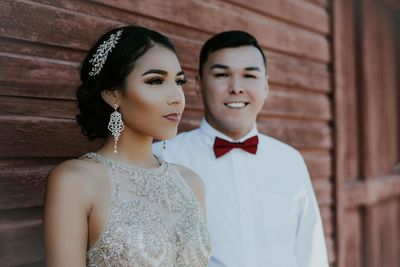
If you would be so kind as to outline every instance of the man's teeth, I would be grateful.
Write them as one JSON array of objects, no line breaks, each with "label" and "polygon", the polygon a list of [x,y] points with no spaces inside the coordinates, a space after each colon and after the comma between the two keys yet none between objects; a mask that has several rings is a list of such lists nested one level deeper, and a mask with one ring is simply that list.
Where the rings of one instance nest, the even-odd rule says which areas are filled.
[{"label": "man's teeth", "polygon": [[225,104],[229,107],[234,108],[241,108],[245,106],[245,103],[243,102],[231,102],[233,103],[229,103]]}]

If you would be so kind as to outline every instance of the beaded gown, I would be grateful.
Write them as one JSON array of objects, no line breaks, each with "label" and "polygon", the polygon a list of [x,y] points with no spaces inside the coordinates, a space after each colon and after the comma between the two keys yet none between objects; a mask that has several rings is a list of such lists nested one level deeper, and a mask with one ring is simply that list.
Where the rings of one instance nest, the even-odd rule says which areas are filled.
[{"label": "beaded gown", "polygon": [[198,267],[207,266],[211,250],[210,238],[206,227],[206,223],[199,202],[190,187],[175,167],[164,161],[160,161],[161,166],[155,169],[147,169],[112,160],[96,153],[89,153],[83,156],[94,160],[102,164],[106,167],[111,187],[111,203],[108,218],[98,239],[95,243],[87,252],[87,266],[112,266],[153,267],[157,266],[174,267]]}]

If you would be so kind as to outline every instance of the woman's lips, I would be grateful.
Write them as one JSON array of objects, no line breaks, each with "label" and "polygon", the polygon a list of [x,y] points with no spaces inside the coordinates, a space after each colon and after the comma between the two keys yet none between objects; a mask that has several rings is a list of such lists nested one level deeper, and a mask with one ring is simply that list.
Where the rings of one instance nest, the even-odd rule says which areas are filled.
[{"label": "woman's lips", "polygon": [[163,116],[165,118],[171,121],[175,122],[179,122],[181,117],[181,114],[177,113],[173,113]]}]

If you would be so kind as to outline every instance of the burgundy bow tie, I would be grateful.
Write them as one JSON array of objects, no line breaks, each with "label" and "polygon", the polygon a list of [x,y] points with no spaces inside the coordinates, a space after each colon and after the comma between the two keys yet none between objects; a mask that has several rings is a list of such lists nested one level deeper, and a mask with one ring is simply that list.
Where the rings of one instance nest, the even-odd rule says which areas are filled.
[{"label": "burgundy bow tie", "polygon": [[224,155],[234,148],[239,148],[244,150],[252,154],[256,154],[259,140],[258,141],[258,136],[254,136],[242,142],[233,143],[217,137],[215,139],[214,145],[213,147],[216,158],[218,158]]}]

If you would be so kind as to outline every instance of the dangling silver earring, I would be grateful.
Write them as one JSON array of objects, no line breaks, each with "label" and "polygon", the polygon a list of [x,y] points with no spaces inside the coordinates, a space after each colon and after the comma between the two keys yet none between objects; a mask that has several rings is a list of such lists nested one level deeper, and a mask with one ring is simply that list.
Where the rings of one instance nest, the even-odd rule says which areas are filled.
[{"label": "dangling silver earring", "polygon": [[114,138],[114,154],[117,154],[117,145],[120,135],[124,128],[124,124],[122,118],[122,114],[117,111],[118,107],[118,105],[116,104],[114,104],[114,110],[116,110],[112,113],[111,113],[109,122],[108,126],[108,130],[110,131]]}]

